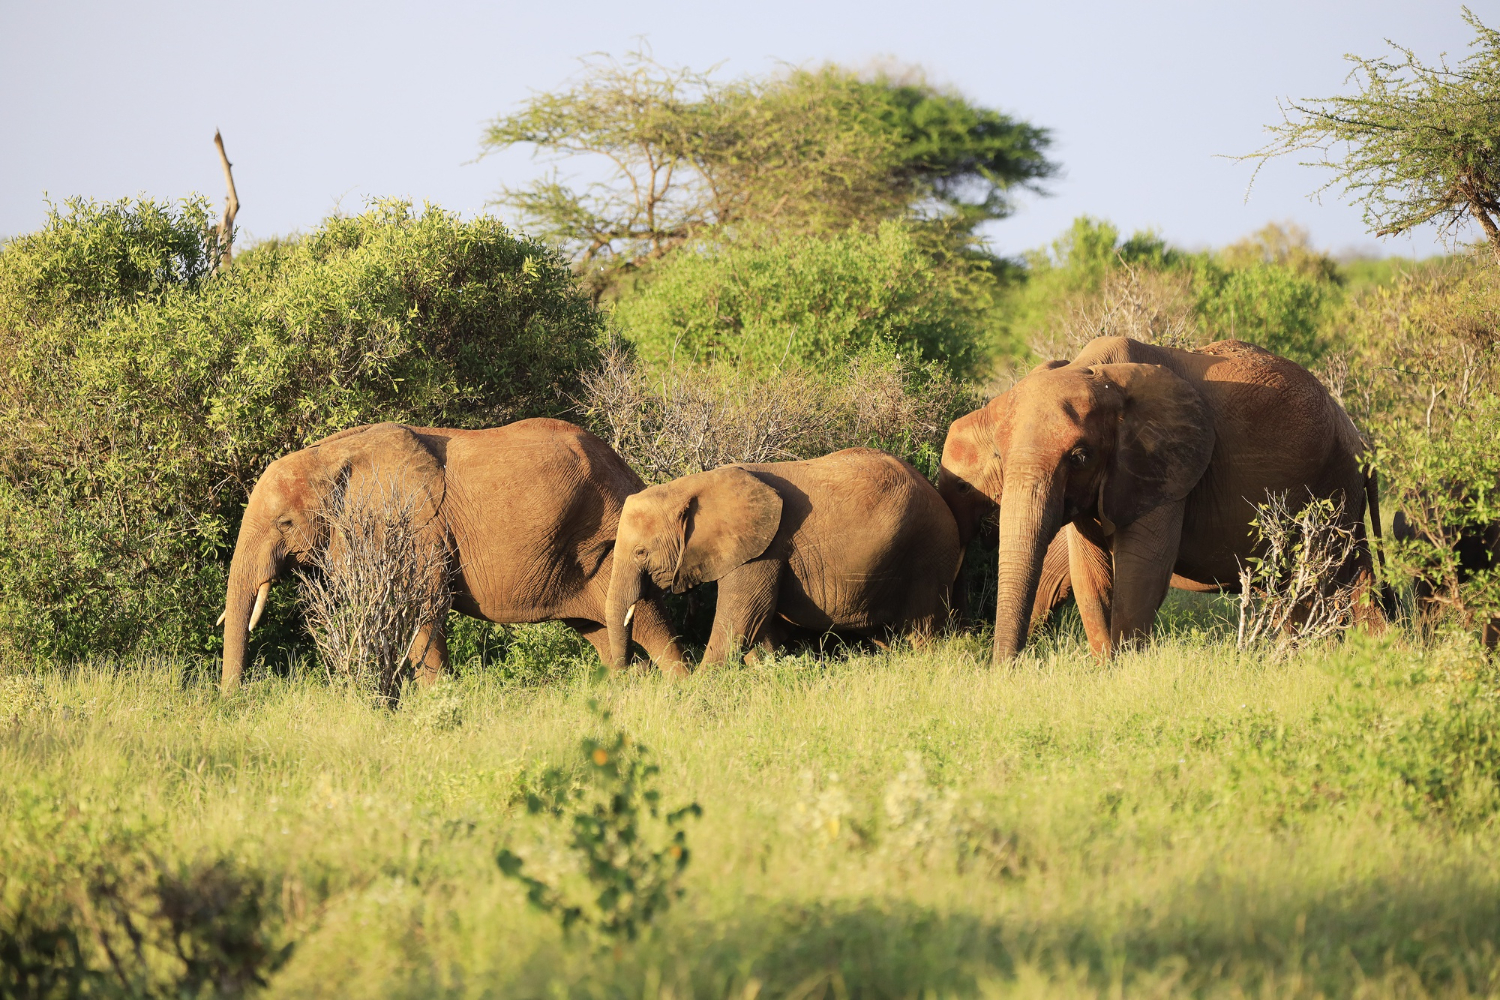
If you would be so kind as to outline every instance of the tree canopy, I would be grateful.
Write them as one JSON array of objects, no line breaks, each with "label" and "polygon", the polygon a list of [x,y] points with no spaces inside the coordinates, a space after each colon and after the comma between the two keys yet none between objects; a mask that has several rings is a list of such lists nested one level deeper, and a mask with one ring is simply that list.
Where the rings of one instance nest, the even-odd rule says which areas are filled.
[{"label": "tree canopy", "polygon": [[577,187],[557,170],[528,186],[503,189],[501,199],[518,210],[529,230],[566,250],[582,265],[612,271],[655,258],[703,234],[708,227],[732,227],[740,233],[767,226],[782,234],[828,234],[855,228],[871,231],[882,221],[908,217],[967,241],[978,223],[1008,215],[1017,189],[1035,189],[1057,169],[1046,157],[1049,132],[916,80],[879,74],[866,78],[837,66],[791,70],[769,77],[720,82],[710,73],[665,67],[639,52],[623,60],[595,59],[569,89],[532,96],[518,111],[491,121],[481,144],[487,152],[527,143],[555,161],[597,156],[607,164],[607,177]]},{"label": "tree canopy", "polygon": [[1467,7],[1463,17],[1476,33],[1469,55],[1453,65],[1442,57],[1436,65],[1425,63],[1408,49],[1390,42],[1394,55],[1375,58],[1346,56],[1355,66],[1349,77],[1360,84],[1356,94],[1289,102],[1283,106],[1283,122],[1269,127],[1275,139],[1248,157],[1262,161],[1285,154],[1313,151],[1321,155],[1307,164],[1330,168],[1334,175],[1319,191],[1338,186],[1364,209],[1366,223],[1376,235],[1395,235],[1431,221],[1450,233],[1471,219],[1478,223],[1500,261],[1500,32],[1485,26]]}]

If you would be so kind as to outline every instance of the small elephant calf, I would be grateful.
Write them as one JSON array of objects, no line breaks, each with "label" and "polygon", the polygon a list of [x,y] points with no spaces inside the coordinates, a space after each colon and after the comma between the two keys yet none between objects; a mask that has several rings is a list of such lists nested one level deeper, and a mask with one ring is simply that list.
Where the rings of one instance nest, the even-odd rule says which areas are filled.
[{"label": "small elephant calf", "polygon": [[961,556],[955,519],[933,486],[910,465],[878,449],[854,448],[809,461],[732,465],[682,478],[629,496],[621,513],[606,612],[613,663],[619,669],[627,664],[635,604],[657,590],[680,593],[703,582],[719,581],[718,604],[703,663],[723,662],[740,646],[770,650],[788,638],[790,629],[871,637],[895,631],[929,632],[944,620]]}]

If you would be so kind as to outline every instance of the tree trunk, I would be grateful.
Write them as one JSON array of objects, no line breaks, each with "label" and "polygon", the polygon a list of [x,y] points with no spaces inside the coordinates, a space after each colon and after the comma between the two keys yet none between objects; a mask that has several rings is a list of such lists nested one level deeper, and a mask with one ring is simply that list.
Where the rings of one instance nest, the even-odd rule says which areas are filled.
[{"label": "tree trunk", "polygon": [[1023,646],[1027,635],[1041,571],[1048,546],[1061,526],[1061,492],[1053,476],[1034,474],[1029,477],[1007,476],[1002,499],[999,526],[999,558],[993,660],[998,664],[1012,660]]}]

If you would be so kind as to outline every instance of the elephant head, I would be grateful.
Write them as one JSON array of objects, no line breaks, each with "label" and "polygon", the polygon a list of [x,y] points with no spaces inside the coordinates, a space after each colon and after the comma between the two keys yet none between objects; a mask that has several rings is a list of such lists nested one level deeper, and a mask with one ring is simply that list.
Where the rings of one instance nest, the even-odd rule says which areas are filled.
[{"label": "elephant head", "polygon": [[628,664],[633,608],[650,586],[677,594],[701,583],[714,581],[766,551],[779,529],[783,502],[776,491],[740,467],[727,466],[646,489],[627,498],[620,517],[606,609],[612,664],[617,670]]},{"label": "elephant head", "polygon": [[271,463],[250,494],[232,558],[223,613],[224,647],[221,687],[227,691],[238,684],[246,661],[248,636],[261,616],[270,587],[290,566],[307,567],[317,547],[329,542],[320,514],[334,503],[371,503],[398,490],[408,495],[421,490],[414,523],[440,536],[443,530],[436,515],[444,494],[444,467],[409,427],[388,423],[350,429]]},{"label": "elephant head", "polygon": [[999,505],[999,569],[994,655],[997,662],[1013,658],[1024,641],[1046,549],[1063,524],[1093,522],[1090,532],[1107,537],[1158,506],[1183,499],[1205,473],[1216,441],[1211,415],[1200,393],[1185,380],[1163,366],[1134,363],[1078,366],[1055,360],[1040,366],[983,408],[953,422],[947,435],[939,475],[939,490],[957,519],[962,541],[967,544],[984,515]]}]

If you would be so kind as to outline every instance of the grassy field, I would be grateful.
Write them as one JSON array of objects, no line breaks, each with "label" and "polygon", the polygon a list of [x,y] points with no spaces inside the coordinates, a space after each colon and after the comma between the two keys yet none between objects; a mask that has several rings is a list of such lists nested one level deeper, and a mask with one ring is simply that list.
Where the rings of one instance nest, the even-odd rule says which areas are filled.
[{"label": "grassy field", "polygon": [[[0,821],[9,912],[27,892],[36,913],[71,886],[112,843],[170,871],[217,863],[251,876],[269,947],[295,946],[266,989],[269,996],[546,997],[1285,996],[1468,996],[1500,993],[1499,722],[1494,668],[1469,646],[1363,638],[1269,663],[1187,622],[1150,648],[1101,667],[1065,632],[1010,669],[991,669],[982,643],[962,637],[873,657],[791,657],[672,682],[644,673],[593,685],[583,665],[543,686],[473,670],[388,710],[312,675],[261,678],[227,699],[176,662],[97,666],[0,677]],[[580,883],[559,821],[525,807],[547,766],[584,774],[579,739],[605,726],[588,706],[597,697],[659,763],[664,806],[698,801],[704,814],[685,824],[692,855],[681,899],[637,942],[610,943],[585,930],[565,935],[495,863],[502,847],[526,859],[526,870],[576,890]]]}]

